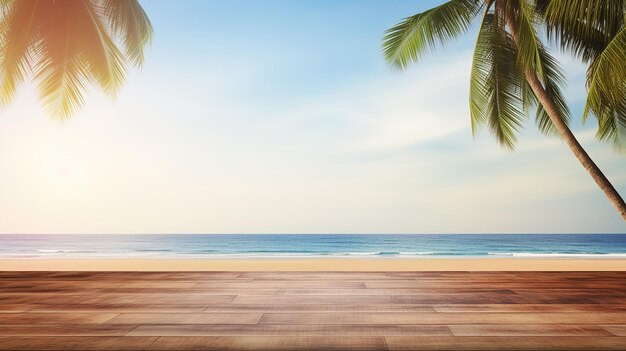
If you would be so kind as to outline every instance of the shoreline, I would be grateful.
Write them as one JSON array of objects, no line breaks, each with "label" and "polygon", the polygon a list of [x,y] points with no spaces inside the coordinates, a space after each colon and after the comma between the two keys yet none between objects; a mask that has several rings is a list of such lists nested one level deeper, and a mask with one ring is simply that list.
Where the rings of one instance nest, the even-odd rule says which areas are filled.
[{"label": "shoreline", "polygon": [[56,258],[52,259],[21,258],[17,259],[0,258],[0,271],[352,271],[370,272],[377,271],[626,271],[626,259],[604,258],[544,258],[512,257],[502,258],[498,257],[480,258],[439,258],[435,257],[405,258],[396,259],[392,258],[290,258],[247,258],[181,259],[177,258],[163,259],[103,259],[99,258],[77,259]]}]

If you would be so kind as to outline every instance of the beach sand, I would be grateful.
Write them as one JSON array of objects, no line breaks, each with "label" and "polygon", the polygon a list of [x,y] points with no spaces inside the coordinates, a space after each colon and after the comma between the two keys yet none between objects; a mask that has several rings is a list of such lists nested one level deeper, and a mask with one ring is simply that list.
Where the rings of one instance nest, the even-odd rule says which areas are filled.
[{"label": "beach sand", "polygon": [[356,259],[352,258],[330,259],[305,258],[299,259],[258,259],[253,259],[0,259],[0,271],[354,271],[548,271],[626,271],[626,259],[585,259],[555,258],[551,259],[531,258],[433,258],[407,259]]}]

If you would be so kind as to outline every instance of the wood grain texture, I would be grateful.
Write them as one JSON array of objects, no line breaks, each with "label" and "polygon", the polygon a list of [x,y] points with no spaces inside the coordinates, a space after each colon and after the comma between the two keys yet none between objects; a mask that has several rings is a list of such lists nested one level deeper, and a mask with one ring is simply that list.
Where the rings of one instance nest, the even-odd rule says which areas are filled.
[{"label": "wood grain texture", "polygon": [[146,350],[159,339],[156,337],[114,337],[92,336],[84,336],[80,337],[11,337],[13,338],[0,337],[0,350],[9,350],[13,351],[20,350],[117,350],[121,351],[140,350]]},{"label": "wood grain texture", "polygon": [[519,325],[503,324],[459,324],[457,325],[448,325],[451,332],[456,336],[613,336],[610,332],[596,325],[574,324],[541,325],[533,324],[523,324]]},{"label": "wood grain texture", "polygon": [[622,312],[592,313],[491,313],[428,313],[384,312],[382,313],[335,313],[331,314],[311,313],[265,313],[258,324],[335,324],[339,325],[354,324],[390,324],[394,325],[411,324],[498,324],[502,323],[509,324],[587,324],[592,323],[597,324],[626,323],[626,313]]},{"label": "wood grain texture", "polygon": [[[141,336],[231,336],[235,335],[258,336],[318,336],[322,337],[331,336],[384,336],[388,335],[413,336],[454,335],[446,325],[296,325],[213,325],[199,324],[195,325],[185,324],[183,325],[141,325],[129,332],[128,335]],[[612,335],[604,329],[598,328],[598,335]]]},{"label": "wood grain texture", "polygon": [[619,336],[626,336],[626,325],[603,325],[599,326],[601,327],[614,335]]},{"label": "wood grain texture", "polygon": [[148,350],[256,350],[308,350],[312,351],[327,350],[356,350],[360,351],[379,350],[387,350],[385,339],[382,337],[333,337],[329,338],[311,337],[295,337],[283,336],[279,337],[257,336],[228,336],[224,337],[160,337]]},{"label": "wood grain texture", "polygon": [[522,337],[513,337],[509,336],[503,337],[486,337],[482,336],[476,337],[412,337],[390,336],[385,338],[388,350],[491,350],[495,351],[508,350],[544,350],[548,351],[557,350],[624,350],[626,345],[626,338],[618,337],[590,337],[586,336],[564,337],[530,337],[526,336]]},{"label": "wood grain texture", "polygon": [[244,324],[256,324],[263,314],[259,313],[202,313],[198,314],[186,313],[121,313],[107,322],[110,324],[235,324],[239,325]]},{"label": "wood grain texture", "polygon": [[183,272],[0,272],[0,350],[503,350],[626,350],[626,272]]}]

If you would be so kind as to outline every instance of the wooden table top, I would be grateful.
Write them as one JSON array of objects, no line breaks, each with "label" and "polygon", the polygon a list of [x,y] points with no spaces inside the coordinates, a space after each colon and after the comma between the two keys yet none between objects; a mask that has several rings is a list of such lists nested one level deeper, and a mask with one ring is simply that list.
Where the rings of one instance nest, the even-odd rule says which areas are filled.
[{"label": "wooden table top", "polygon": [[274,272],[0,272],[0,350],[503,350],[626,350],[626,272]]}]

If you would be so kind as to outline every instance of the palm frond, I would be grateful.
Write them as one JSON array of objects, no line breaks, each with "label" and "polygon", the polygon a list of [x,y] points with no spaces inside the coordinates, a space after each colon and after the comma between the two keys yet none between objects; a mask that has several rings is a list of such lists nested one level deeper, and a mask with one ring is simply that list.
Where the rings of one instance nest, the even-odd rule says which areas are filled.
[{"label": "palm frond", "polygon": [[526,116],[522,96],[523,73],[520,66],[516,64],[517,49],[511,37],[504,29],[504,24],[499,22],[499,17],[491,13],[485,13],[479,32],[473,60],[470,87],[470,108],[473,130],[485,123],[502,147],[513,150],[517,140],[516,133],[521,127]]},{"label": "palm frond", "polygon": [[611,140],[617,149],[626,149],[626,138],[624,131],[626,123],[626,66],[624,62],[626,55],[626,27],[624,27],[590,65],[588,72],[588,94],[583,117],[584,121],[591,112],[598,118],[599,126],[597,137],[601,140]]},{"label": "palm frond", "polygon": [[79,1],[61,1],[57,3],[51,2],[40,2],[36,20],[39,25],[41,34],[35,48],[38,59],[33,68],[38,90],[44,105],[53,115],[65,118],[77,107],[83,103],[83,95],[89,75],[88,66],[84,53],[81,49],[81,35],[83,30],[80,19],[84,14],[84,3]]},{"label": "palm frond", "polygon": [[[535,73],[540,80],[545,90],[557,107],[559,118],[568,124],[570,119],[570,111],[560,88],[565,84],[565,77],[556,59],[550,54],[539,38],[537,31],[541,19],[540,14],[545,11],[548,5],[548,0],[537,1],[519,0],[513,0],[500,5],[501,9],[495,11],[499,16],[505,18],[508,24],[517,26],[510,29],[517,34],[517,61],[521,71],[530,70]],[[545,109],[538,101],[528,82],[524,80],[521,87],[522,103],[523,109],[527,111],[532,107],[536,107],[536,122],[539,129],[543,134],[557,135],[557,131],[554,127],[553,123]],[[514,21],[506,16],[514,16]]]},{"label": "palm frond", "polygon": [[21,83],[27,78],[30,67],[33,60],[31,47],[37,34],[37,29],[35,24],[35,20],[38,10],[38,2],[30,0],[8,2],[3,3],[3,18],[0,29],[0,104],[7,104],[14,97],[17,87]]},{"label": "palm frond", "polygon": [[83,97],[90,85],[96,85],[108,94],[114,96],[124,82],[127,64],[138,66],[142,65],[144,48],[153,36],[151,24],[137,0],[0,0],[0,103],[7,103],[12,99],[19,83],[34,77],[43,104],[55,116],[66,118],[77,108],[83,104]]},{"label": "palm frond", "polygon": [[152,25],[147,15],[140,4],[138,0],[103,0],[103,5],[102,7],[104,16],[109,19],[112,32],[114,36],[118,36],[122,38],[127,59],[136,66],[141,66],[144,61],[144,49],[151,41],[153,34],[153,30]]},{"label": "palm frond", "polygon": [[[564,97],[561,89],[565,84],[566,78],[558,62],[547,50],[542,44],[539,48],[540,58],[540,64],[542,68],[543,76],[542,83],[548,95],[557,107],[559,118],[566,124],[570,124],[571,116],[570,110]],[[545,134],[555,136],[559,135],[554,125],[547,112],[541,104],[536,104],[537,108],[536,115],[536,123],[540,131]]]},{"label": "palm frond", "polygon": [[570,52],[587,62],[598,56],[616,34],[624,25],[624,20],[626,4],[623,0],[549,0],[544,12],[549,38],[559,44],[561,48]]},{"label": "palm frond", "polygon": [[439,6],[407,18],[385,32],[382,45],[385,59],[398,68],[405,68],[410,64],[416,62],[427,52],[435,49],[438,45],[442,45],[466,32],[474,18],[482,6],[483,2],[478,0],[451,0]]},{"label": "palm frond", "polygon": [[524,68],[529,68],[535,71],[540,78],[544,78],[543,66],[541,64],[541,49],[542,45],[538,37],[536,28],[539,20],[535,7],[526,0],[518,0],[507,2],[508,7],[506,16],[512,16],[514,12],[518,16],[515,22],[517,26],[516,30],[518,34],[519,39],[517,43],[518,50],[517,59],[518,63]]},{"label": "palm frond", "polygon": [[598,116],[598,130],[595,137],[599,140],[610,142],[616,151],[623,154],[626,154],[626,117],[626,108],[622,106],[617,110],[607,109],[603,111],[603,115]]},{"label": "palm frond", "polygon": [[106,26],[107,18],[98,12],[98,7],[86,2],[83,7],[84,15],[77,17],[78,25],[82,30],[82,37],[80,51],[85,54],[86,64],[89,66],[92,78],[97,82],[104,91],[114,96],[125,81],[126,70],[125,65],[125,57],[117,46]]}]

